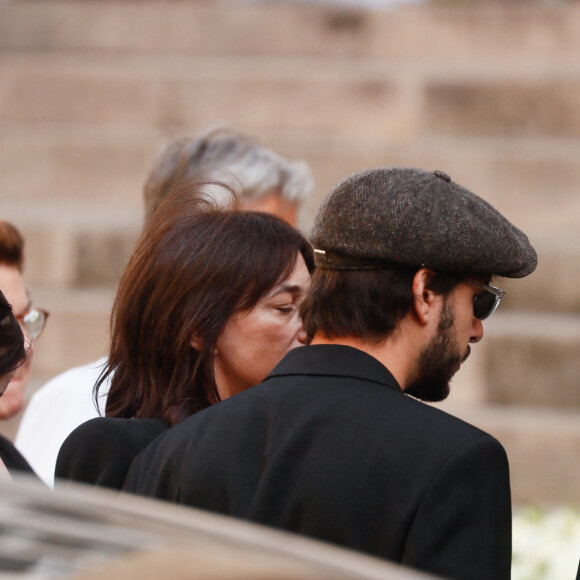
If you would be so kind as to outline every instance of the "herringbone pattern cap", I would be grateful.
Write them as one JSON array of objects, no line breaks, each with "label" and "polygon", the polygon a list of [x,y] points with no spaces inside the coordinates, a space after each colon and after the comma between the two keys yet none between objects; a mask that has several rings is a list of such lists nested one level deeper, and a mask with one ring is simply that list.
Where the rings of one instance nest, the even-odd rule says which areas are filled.
[{"label": "herringbone pattern cap", "polygon": [[325,197],[315,219],[311,240],[317,251],[317,263],[321,268],[340,270],[379,269],[394,265],[422,266],[443,271],[487,274],[515,278],[527,276],[537,267],[537,255],[527,236],[486,201],[453,181],[442,171],[429,171],[408,167],[382,167],[363,171],[350,175],[342,181]]}]

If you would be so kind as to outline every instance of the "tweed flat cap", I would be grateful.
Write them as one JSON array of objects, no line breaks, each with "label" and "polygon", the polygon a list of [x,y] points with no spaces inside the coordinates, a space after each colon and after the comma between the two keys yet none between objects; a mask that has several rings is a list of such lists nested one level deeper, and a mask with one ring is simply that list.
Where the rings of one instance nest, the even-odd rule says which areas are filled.
[{"label": "tweed flat cap", "polygon": [[537,264],[537,256],[526,235],[518,229],[486,201],[454,182],[442,171],[429,171],[408,167],[383,167],[355,173],[340,182],[324,199],[316,217],[311,237],[315,250],[317,264],[321,269],[345,270],[383,269],[390,266],[403,265],[450,272],[483,273],[513,278],[523,277],[533,272]]}]

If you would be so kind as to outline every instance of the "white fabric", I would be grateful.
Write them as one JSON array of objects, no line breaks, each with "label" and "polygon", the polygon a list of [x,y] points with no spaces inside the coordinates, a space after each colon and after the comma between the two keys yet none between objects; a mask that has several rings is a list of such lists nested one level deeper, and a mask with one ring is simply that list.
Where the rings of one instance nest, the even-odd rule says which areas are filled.
[{"label": "white fabric", "polygon": [[[23,416],[15,441],[15,445],[28,461],[39,477],[51,487],[54,487],[54,474],[57,456],[63,442],[76,427],[88,420],[99,416],[93,397],[93,388],[107,360],[103,358],[87,365],[71,369],[53,378],[38,390],[32,397]],[[106,398],[104,395],[99,401],[100,410],[103,415]],[[109,387],[108,382],[100,388],[100,393],[107,394]]]}]

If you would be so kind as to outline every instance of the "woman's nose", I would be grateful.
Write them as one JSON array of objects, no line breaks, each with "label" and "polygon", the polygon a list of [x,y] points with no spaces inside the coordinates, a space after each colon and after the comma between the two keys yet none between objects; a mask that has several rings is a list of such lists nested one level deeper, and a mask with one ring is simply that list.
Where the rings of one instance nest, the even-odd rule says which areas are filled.
[{"label": "woman's nose", "polygon": [[300,343],[300,344],[305,345],[307,342],[307,334],[304,328],[302,326],[298,332],[297,339]]}]

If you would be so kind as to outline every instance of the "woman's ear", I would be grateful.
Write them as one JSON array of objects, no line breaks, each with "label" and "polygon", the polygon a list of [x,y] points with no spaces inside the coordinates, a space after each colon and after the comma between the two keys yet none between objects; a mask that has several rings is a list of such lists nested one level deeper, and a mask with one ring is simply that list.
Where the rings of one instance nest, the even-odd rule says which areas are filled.
[{"label": "woman's ear", "polygon": [[[190,341],[190,345],[193,349],[197,351],[201,351],[203,347],[204,346],[203,341],[200,337],[196,336],[194,336]],[[216,355],[218,352],[217,346],[216,346],[213,351],[213,355]]]},{"label": "woman's ear", "polygon": [[441,297],[429,288],[430,283],[435,275],[434,271],[426,268],[422,268],[414,275],[412,286],[414,298],[414,310],[419,322],[423,325],[427,325],[431,320],[434,314],[434,307],[436,307]]}]

